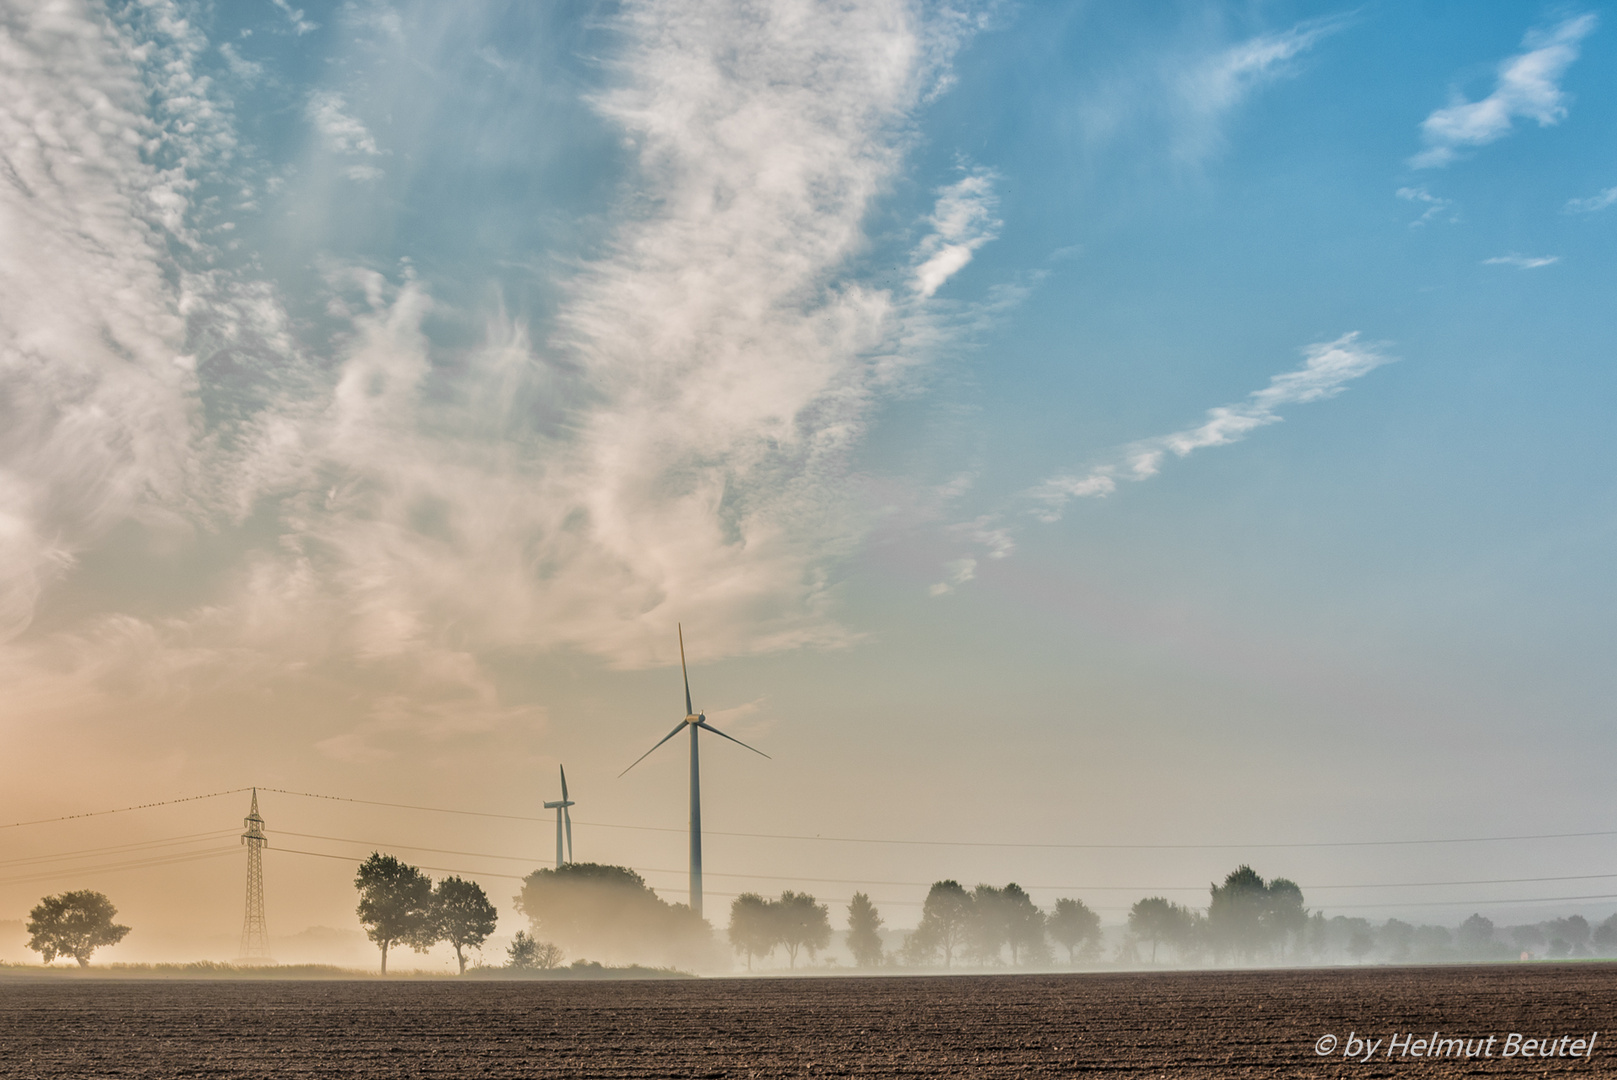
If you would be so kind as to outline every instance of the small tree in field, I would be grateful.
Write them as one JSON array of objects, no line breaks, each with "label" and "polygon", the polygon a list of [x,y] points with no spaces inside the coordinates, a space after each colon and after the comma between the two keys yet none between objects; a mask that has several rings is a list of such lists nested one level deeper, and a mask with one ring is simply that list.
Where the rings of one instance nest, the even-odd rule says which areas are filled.
[{"label": "small tree in field", "polygon": [[762,958],[768,956],[781,939],[770,901],[758,894],[749,892],[739,896],[732,902],[728,938],[735,951],[746,956],[748,970],[750,971],[754,956]]},{"label": "small tree in field", "polygon": [[361,897],[356,911],[370,939],[379,945],[381,952],[381,974],[386,975],[389,947],[396,942],[408,945],[418,952],[424,952],[440,939],[433,903],[432,881],[426,874],[390,855],[386,856],[374,852],[360,867],[355,883]]},{"label": "small tree in field", "polygon": [[497,912],[478,883],[465,881],[457,877],[448,877],[434,887],[432,899],[433,915],[440,936],[453,946],[461,975],[465,973],[466,961],[463,949],[479,948],[496,926]]},{"label": "small tree in field", "polygon": [[796,893],[789,890],[783,892],[779,900],[771,903],[780,942],[788,953],[791,967],[795,967],[795,961],[800,949],[806,949],[812,958],[830,943],[831,933],[827,906],[816,902],[815,897],[806,893]]},{"label": "small tree in field", "polygon": [[87,967],[95,948],[117,944],[130,931],[130,927],[113,924],[116,909],[105,895],[88,889],[44,898],[30,913],[25,928],[30,935],[28,948],[41,953],[46,964],[52,963],[58,955],[73,957],[81,967]]},{"label": "small tree in field", "polygon": [[866,893],[856,891],[848,908],[848,946],[858,967],[876,967],[882,963],[883,947],[879,931],[884,921]]},{"label": "small tree in field", "polygon": [[564,955],[561,949],[553,943],[535,939],[523,931],[518,931],[507,951],[508,957],[508,967],[519,970],[550,970],[559,966]]},{"label": "small tree in field", "polygon": [[1050,937],[1069,951],[1069,963],[1076,963],[1076,958],[1080,951],[1089,954],[1100,939],[1100,920],[1098,915],[1080,900],[1069,898],[1057,899],[1054,909],[1047,922],[1047,927]]}]

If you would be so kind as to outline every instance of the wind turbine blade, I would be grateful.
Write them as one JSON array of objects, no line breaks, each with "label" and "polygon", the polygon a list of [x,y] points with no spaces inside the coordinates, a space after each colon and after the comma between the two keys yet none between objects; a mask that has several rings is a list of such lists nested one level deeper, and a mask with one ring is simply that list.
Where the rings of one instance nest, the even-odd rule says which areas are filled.
[{"label": "wind turbine blade", "polygon": [[738,744],[766,758],[771,758],[769,755],[733,737],[726,734],[707,723],[704,719],[697,724],[697,726]]},{"label": "wind turbine blade", "polygon": [[619,774],[620,778],[624,775],[662,745],[671,739],[676,735],[686,726],[683,720],[673,730],[627,768],[623,772]]},{"label": "wind turbine blade", "polygon": [[682,668],[682,674],[684,678],[685,694],[687,709],[687,717],[694,714],[689,686],[688,674],[683,646],[682,625],[677,624],[678,628]]},{"label": "wind turbine blade", "polygon": [[559,766],[560,770],[561,781],[562,801],[565,802],[568,800],[568,793],[564,766]]},{"label": "wind turbine blade", "polygon": [[571,835],[571,831],[570,812],[564,807],[562,812],[564,816],[568,862],[573,862],[573,853]]}]

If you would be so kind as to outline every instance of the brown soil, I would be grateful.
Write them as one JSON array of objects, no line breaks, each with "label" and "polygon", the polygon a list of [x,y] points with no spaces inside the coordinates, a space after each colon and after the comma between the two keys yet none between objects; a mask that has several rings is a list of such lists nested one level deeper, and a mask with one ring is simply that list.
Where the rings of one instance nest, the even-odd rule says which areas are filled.
[{"label": "brown soil", "polygon": [[[6,980],[0,987],[0,1077],[479,1077],[1016,1077],[1089,1074],[1111,1077],[1300,1076],[1304,1077],[1617,1076],[1617,999],[1617,965],[1589,965],[1293,971],[553,983]],[[1471,1039],[1476,1051],[1493,1034],[1492,1056],[1438,1059],[1379,1051],[1369,1062],[1342,1057],[1349,1033],[1384,1040],[1393,1035],[1416,1051],[1433,1034]],[[1588,1058],[1502,1056],[1507,1035],[1585,1037],[1602,1032]],[[1316,1055],[1316,1041],[1327,1034],[1339,1039],[1331,1055]]]}]

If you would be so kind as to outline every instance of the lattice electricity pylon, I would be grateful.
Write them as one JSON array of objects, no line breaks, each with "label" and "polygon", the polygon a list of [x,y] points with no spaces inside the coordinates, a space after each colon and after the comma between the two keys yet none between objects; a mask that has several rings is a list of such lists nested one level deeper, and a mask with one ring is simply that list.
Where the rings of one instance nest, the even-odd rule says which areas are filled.
[{"label": "lattice electricity pylon", "polygon": [[243,820],[247,830],[241,837],[248,850],[248,860],[246,894],[246,908],[241,941],[241,960],[262,963],[271,960],[269,948],[263,891],[262,849],[268,843],[263,829],[264,820],[259,814],[255,788],[253,792],[250,814]]}]

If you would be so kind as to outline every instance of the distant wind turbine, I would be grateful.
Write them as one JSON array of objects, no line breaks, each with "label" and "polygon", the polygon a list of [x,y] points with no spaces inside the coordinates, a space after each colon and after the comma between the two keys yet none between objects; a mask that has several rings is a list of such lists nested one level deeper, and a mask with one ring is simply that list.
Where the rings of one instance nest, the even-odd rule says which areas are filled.
[{"label": "distant wind turbine", "polygon": [[680,724],[620,774],[624,775],[662,745],[688,727],[690,734],[690,906],[699,919],[703,914],[701,827],[699,765],[699,729],[711,732],[768,758],[768,755],[718,730],[708,723],[704,713],[698,713],[693,709],[683,646],[682,625],[679,632],[682,673],[684,677],[686,714]]},{"label": "distant wind turbine", "polygon": [[566,862],[572,861],[571,825],[568,809],[576,803],[569,801],[564,766],[560,766],[562,800],[543,802],[544,809],[556,809],[556,865],[559,870],[564,863],[563,852],[563,837],[565,824],[566,854]]}]

